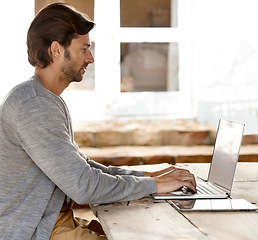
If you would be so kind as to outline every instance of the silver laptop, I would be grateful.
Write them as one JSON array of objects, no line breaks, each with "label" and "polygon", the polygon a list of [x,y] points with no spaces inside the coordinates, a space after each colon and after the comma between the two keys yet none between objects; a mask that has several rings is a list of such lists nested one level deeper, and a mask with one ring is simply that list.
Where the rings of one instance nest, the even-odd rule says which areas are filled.
[{"label": "silver laptop", "polygon": [[198,199],[227,198],[230,196],[237,163],[243,135],[244,129],[244,124],[234,122],[220,119],[215,143],[207,181],[197,182],[197,194],[190,191],[183,191],[181,190],[165,194],[154,194],[151,196],[155,199]]}]

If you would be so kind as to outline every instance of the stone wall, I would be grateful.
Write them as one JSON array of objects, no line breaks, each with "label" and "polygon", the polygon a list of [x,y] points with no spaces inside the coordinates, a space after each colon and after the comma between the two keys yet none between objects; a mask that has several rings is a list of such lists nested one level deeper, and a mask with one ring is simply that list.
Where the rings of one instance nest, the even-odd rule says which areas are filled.
[{"label": "stone wall", "polygon": [[184,120],[137,120],[119,121],[111,120],[109,121],[86,122],[75,125],[75,139],[79,146],[97,147],[112,146],[154,146],[177,145],[210,145],[214,143],[215,133],[216,130],[204,124],[200,124],[196,122],[188,122]]},{"label": "stone wall", "polygon": [[[87,122],[75,125],[75,140],[80,147],[82,152],[88,157],[97,161],[105,165],[117,165],[115,166],[128,165],[150,164],[167,163],[172,164],[179,163],[190,163],[194,162],[205,163],[209,163],[211,160],[216,132],[217,130],[207,125],[200,124],[196,122],[188,122],[184,120],[170,121],[172,120],[129,120],[127,121],[109,121]],[[258,161],[258,135],[248,135],[243,138],[239,161]]]}]

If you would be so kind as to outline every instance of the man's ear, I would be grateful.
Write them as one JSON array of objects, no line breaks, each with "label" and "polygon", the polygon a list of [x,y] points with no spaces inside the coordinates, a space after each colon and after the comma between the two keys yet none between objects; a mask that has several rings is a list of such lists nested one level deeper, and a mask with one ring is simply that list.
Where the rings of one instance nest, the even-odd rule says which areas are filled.
[{"label": "man's ear", "polygon": [[54,58],[58,58],[59,57],[63,47],[56,41],[53,41],[50,46],[50,53],[52,57],[52,60],[54,60]]}]

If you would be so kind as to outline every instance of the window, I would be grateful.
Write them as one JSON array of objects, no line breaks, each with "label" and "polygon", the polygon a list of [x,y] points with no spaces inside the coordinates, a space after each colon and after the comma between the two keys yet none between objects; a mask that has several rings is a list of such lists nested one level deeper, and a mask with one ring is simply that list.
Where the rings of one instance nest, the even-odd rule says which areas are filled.
[{"label": "window", "polygon": [[[94,20],[97,26],[90,34],[91,39],[94,43],[95,67],[95,74],[86,73],[86,89],[88,80],[92,78],[94,83],[91,90],[68,90],[64,93],[74,117],[84,119],[100,117],[135,116],[154,116],[186,117],[190,117],[192,109],[191,104],[191,0],[148,0],[144,1],[130,0],[110,0],[106,1],[94,0]],[[76,111],[76,107],[80,104],[80,110]]]}]

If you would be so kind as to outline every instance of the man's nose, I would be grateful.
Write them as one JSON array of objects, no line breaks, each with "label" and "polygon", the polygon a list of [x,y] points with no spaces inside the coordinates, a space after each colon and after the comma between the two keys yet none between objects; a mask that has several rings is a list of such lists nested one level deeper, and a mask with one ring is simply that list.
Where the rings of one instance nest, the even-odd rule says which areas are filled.
[{"label": "man's nose", "polygon": [[92,54],[90,50],[88,50],[85,55],[85,63],[86,61],[89,65],[90,64],[94,63],[94,59]]}]

